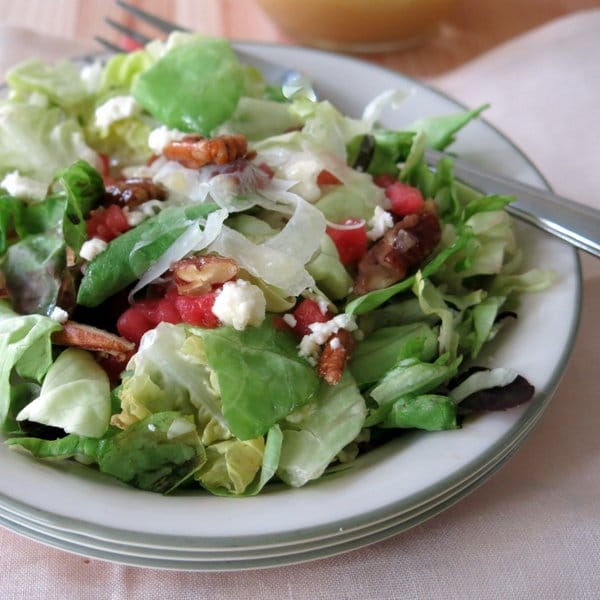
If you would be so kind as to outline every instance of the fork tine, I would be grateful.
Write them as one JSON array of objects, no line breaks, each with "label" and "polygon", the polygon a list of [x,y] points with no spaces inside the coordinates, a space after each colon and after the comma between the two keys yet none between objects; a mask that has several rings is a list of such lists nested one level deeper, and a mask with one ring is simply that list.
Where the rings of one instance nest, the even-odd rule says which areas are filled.
[{"label": "fork tine", "polygon": [[189,30],[172,22],[170,22],[158,17],[122,0],[117,0],[116,4],[120,6],[125,11],[148,23],[160,31],[166,33],[170,33],[177,30],[182,31],[189,31]]},{"label": "fork tine", "polygon": [[111,42],[100,36],[95,36],[94,39],[107,49],[111,51],[119,53],[123,52],[123,49],[117,45]]},{"label": "fork tine", "polygon": [[116,21],[106,16],[105,21],[113,28],[139,43],[143,45],[147,44],[152,39],[149,37],[144,35],[139,32]]}]

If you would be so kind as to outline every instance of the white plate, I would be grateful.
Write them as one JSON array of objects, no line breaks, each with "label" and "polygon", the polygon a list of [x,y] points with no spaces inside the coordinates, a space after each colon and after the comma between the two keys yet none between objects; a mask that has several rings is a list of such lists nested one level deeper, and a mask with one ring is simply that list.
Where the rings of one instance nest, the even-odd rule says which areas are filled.
[{"label": "white plate", "polygon": [[[561,242],[527,226],[519,225],[520,242],[525,251],[526,266],[555,269],[557,280],[549,291],[524,297],[518,322],[503,330],[484,359],[491,365],[511,367],[526,376],[536,387],[536,397],[527,405],[505,412],[482,415],[469,420],[460,431],[406,435],[356,461],[349,470],[297,490],[274,485],[257,497],[236,499],[214,497],[199,492],[166,497],[131,489],[79,465],[49,465],[0,447],[0,506],[5,509],[0,523],[46,543],[99,558],[146,566],[203,570],[247,568],[278,565],[317,558],[355,548],[406,529],[443,510],[478,485],[514,452],[541,416],[559,380],[574,341],[580,309],[581,276],[576,252]],[[413,92],[398,111],[384,114],[386,125],[400,127],[420,117],[455,112],[460,106],[439,92],[390,71],[346,57],[301,48],[254,44],[239,44],[246,53],[304,70],[315,82],[320,93],[349,114],[358,116],[366,103],[377,93],[394,87]],[[529,160],[503,135],[481,120],[464,130],[453,150],[492,169],[533,184],[546,184]]]}]

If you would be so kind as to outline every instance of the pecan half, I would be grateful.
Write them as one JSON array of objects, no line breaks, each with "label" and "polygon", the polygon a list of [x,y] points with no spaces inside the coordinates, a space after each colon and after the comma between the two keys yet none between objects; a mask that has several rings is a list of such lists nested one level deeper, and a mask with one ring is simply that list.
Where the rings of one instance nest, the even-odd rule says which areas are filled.
[{"label": "pecan half", "polygon": [[188,136],[180,140],[170,142],[163,148],[163,155],[170,160],[175,161],[190,169],[196,169],[209,164],[216,164],[220,165],[229,163],[247,155],[247,141],[244,135],[224,135],[210,139],[202,138],[198,136]]},{"label": "pecan half", "polygon": [[358,265],[358,274],[354,287],[354,292],[360,296],[372,290],[385,288],[405,278],[410,268],[420,265],[433,251],[441,239],[441,227],[435,211],[435,206],[431,201],[427,201],[419,213],[407,215],[385,234],[383,238],[373,246],[361,260]]},{"label": "pecan half", "polygon": [[115,204],[124,207],[134,208],[150,200],[165,200],[167,196],[167,191],[162,185],[155,183],[149,178],[127,178],[129,179],[116,180],[110,185],[106,187],[105,196],[105,204]]},{"label": "pecan half", "polygon": [[180,295],[198,295],[210,291],[212,285],[223,283],[232,279],[238,274],[238,264],[232,259],[209,255],[210,256],[199,256],[182,259],[172,264],[170,268],[174,275],[174,281],[177,287],[177,290]]},{"label": "pecan half", "polygon": [[351,333],[344,329],[340,329],[328,339],[322,351],[317,366],[317,374],[329,384],[336,385],[341,380],[345,366],[356,346],[356,343]]},{"label": "pecan half", "polygon": [[63,324],[63,330],[52,333],[52,342],[57,345],[62,346],[76,347],[96,352],[101,352],[109,354],[116,357],[122,361],[127,359],[135,352],[135,344],[121,337],[101,329],[69,320]]}]

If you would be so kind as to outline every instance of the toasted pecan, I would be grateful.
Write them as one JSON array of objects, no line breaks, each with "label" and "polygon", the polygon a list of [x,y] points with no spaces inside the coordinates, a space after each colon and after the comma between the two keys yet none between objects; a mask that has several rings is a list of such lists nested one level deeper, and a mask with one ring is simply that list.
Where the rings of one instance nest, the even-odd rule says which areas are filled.
[{"label": "toasted pecan", "polygon": [[320,355],[317,367],[317,375],[331,385],[336,385],[341,380],[345,366],[356,346],[356,343],[351,333],[344,329],[341,329],[329,338]]},{"label": "toasted pecan", "polygon": [[166,158],[178,162],[189,169],[196,169],[209,164],[224,165],[247,155],[247,141],[244,135],[223,135],[210,139],[202,138],[198,136],[188,136],[182,139],[170,142],[163,148],[163,153]]},{"label": "toasted pecan", "polygon": [[232,279],[238,274],[238,265],[234,260],[222,257],[209,255],[210,256],[198,256],[182,259],[172,264],[170,268],[174,275],[174,281],[177,287],[177,290],[180,295],[198,295],[210,291],[212,285],[223,283]]},{"label": "toasted pecan", "polygon": [[154,182],[149,178],[126,178],[128,179],[116,180],[106,187],[105,196],[105,204],[115,204],[124,207],[134,208],[150,200],[165,200],[167,196],[167,191],[165,187],[160,184]]},{"label": "toasted pecan", "polygon": [[77,347],[91,351],[107,353],[120,359],[124,360],[135,352],[135,344],[121,337],[101,329],[73,321],[67,320],[63,325],[63,330],[52,333],[52,342],[57,345],[62,346]]},{"label": "toasted pecan", "polygon": [[358,264],[358,274],[354,287],[354,292],[359,295],[364,294],[372,290],[385,288],[405,278],[410,268],[420,265],[434,250],[441,238],[441,228],[433,203],[428,200],[420,212],[407,215],[385,234],[383,238],[373,245]]}]

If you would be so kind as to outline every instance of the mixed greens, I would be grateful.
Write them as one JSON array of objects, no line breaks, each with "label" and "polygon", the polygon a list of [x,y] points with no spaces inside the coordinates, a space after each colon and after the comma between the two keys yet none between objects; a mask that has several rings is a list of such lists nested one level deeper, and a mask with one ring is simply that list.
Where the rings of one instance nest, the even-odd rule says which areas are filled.
[{"label": "mixed greens", "polygon": [[316,101],[308,85],[269,85],[257,70],[242,64],[226,41],[176,32],[167,40],[84,67],[28,61],[8,72],[9,96],[0,103],[0,246],[3,299],[0,303],[0,423],[9,445],[43,459],[75,459],[138,488],[162,493],[197,485],[217,495],[253,495],[273,480],[300,487],[406,429],[436,430],[460,428],[464,413],[507,408],[531,398],[534,389],[522,376],[505,368],[473,369],[480,351],[516,313],[519,293],[544,289],[552,279],[547,271],[520,272],[521,253],[505,206],[512,198],[482,195],[454,181],[451,159],[444,159],[433,172],[423,160],[426,145],[443,150],[484,107],[454,115],[425,119],[394,132],[378,125],[380,110],[399,96],[390,92],[373,100],[360,120],[344,116],[328,101]]}]

